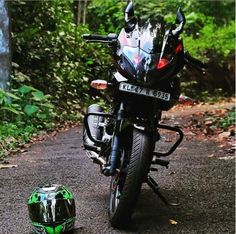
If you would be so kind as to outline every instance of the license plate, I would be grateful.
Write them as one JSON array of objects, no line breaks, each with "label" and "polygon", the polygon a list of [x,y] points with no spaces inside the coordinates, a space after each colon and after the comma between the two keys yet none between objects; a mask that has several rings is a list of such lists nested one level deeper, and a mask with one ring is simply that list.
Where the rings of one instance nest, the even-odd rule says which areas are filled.
[{"label": "license plate", "polygon": [[127,83],[122,82],[121,84],[120,82],[119,90],[125,92],[137,94],[145,96],[151,97],[162,100],[167,101],[171,100],[170,99],[170,93],[168,93],[156,90],[151,89],[138,86]]}]

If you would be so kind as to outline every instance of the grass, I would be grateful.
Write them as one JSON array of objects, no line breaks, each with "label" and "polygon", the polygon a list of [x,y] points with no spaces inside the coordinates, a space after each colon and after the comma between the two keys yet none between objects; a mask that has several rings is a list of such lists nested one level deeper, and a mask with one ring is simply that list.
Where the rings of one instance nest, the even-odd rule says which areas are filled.
[{"label": "grass", "polygon": [[23,123],[16,123],[18,124],[13,123],[3,122],[0,126],[0,158],[3,158],[6,154],[7,152],[12,151],[16,149],[21,145],[26,143],[29,142],[33,135],[38,133],[39,131],[35,126],[31,125],[26,126],[25,127]]}]

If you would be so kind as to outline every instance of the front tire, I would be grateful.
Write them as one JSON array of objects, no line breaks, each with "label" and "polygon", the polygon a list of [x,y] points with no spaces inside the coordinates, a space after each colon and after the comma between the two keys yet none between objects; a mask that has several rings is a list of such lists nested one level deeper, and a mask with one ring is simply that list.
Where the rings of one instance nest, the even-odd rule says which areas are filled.
[{"label": "front tire", "polygon": [[110,191],[110,198],[109,213],[110,221],[112,226],[118,228],[126,228],[130,220],[133,212],[135,208],[142,184],[146,178],[147,174],[149,170],[152,157],[153,145],[153,140],[151,134],[134,128],[133,131],[133,138],[128,148],[127,146],[122,149],[122,153],[120,163],[120,170],[113,176],[111,180]]}]

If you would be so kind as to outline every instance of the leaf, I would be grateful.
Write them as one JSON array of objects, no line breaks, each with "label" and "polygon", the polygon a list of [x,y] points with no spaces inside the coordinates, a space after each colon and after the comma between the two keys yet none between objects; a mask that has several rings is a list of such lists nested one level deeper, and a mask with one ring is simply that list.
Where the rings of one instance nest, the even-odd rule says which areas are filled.
[{"label": "leaf", "polygon": [[2,103],[4,103],[4,105],[10,105],[12,103],[12,99],[6,96],[4,98],[3,96]]},{"label": "leaf", "polygon": [[26,81],[30,81],[30,77],[20,72],[16,72],[15,76],[12,78],[15,80],[22,83]]},{"label": "leaf", "polygon": [[19,165],[13,164],[0,164],[0,169],[6,169],[11,168],[15,168]]},{"label": "leaf", "polygon": [[90,65],[94,64],[93,60],[89,60],[85,63],[89,65]]},{"label": "leaf", "polygon": [[21,67],[17,64],[18,63],[13,62],[12,63],[12,67],[17,68]]},{"label": "leaf", "polygon": [[38,101],[42,101],[45,97],[44,93],[41,91],[37,91],[32,93],[34,100]]},{"label": "leaf", "polygon": [[21,114],[19,111],[11,107],[2,107],[1,110],[6,110],[17,115]]},{"label": "leaf", "polygon": [[52,104],[48,103],[39,103],[38,105],[42,107],[47,107],[45,108],[53,109],[54,107]]},{"label": "leaf", "polygon": [[217,159],[224,160],[234,160],[235,159],[235,155],[231,156],[228,156],[220,157]]},{"label": "leaf", "polygon": [[227,138],[230,137],[230,132],[224,132],[218,135],[219,139],[221,139],[222,140]]},{"label": "leaf", "polygon": [[38,117],[43,120],[47,119],[47,115],[45,114],[39,114]]},{"label": "leaf", "polygon": [[29,86],[24,85],[22,86],[17,90],[22,94],[26,94],[32,91],[33,89],[33,88]]},{"label": "leaf", "polygon": [[38,107],[34,105],[26,105],[24,108],[24,112],[29,116],[30,116],[37,112],[38,111]]},{"label": "leaf", "polygon": [[7,96],[12,98],[16,100],[19,100],[20,98],[14,94],[10,93],[11,92],[6,92],[6,94]]},{"label": "leaf", "polygon": [[65,37],[65,32],[64,31],[60,31],[59,34],[59,36],[63,37],[64,35]]},{"label": "leaf", "polygon": [[178,223],[178,222],[172,219],[169,219],[170,224],[173,225],[177,225]]}]

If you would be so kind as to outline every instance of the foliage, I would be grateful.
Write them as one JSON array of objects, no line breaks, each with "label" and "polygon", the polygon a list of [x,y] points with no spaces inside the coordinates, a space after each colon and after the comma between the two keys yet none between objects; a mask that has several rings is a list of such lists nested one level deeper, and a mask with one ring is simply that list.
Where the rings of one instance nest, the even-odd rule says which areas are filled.
[{"label": "foliage", "polygon": [[[120,1],[108,0],[104,1],[100,0],[93,0],[90,4],[88,8],[89,13],[88,16],[88,20],[90,28],[93,32],[97,32],[98,28],[100,30],[104,30],[104,32],[114,32],[118,33],[118,30],[123,26],[124,18],[124,14],[123,9],[124,9],[126,5],[125,1]],[[95,21],[94,16],[96,16],[96,20]]]},{"label": "foliage", "polygon": [[226,101],[228,97],[227,93],[220,88],[216,89],[214,89],[211,93],[207,90],[199,90],[199,84],[195,81],[192,81],[188,82],[182,82],[181,85],[182,94],[192,98],[197,101],[200,102],[218,102],[224,100],[222,99],[226,99]]},{"label": "foliage", "polygon": [[[185,30],[190,31],[196,30],[195,33],[197,33],[199,29],[207,23],[207,17],[212,18],[214,23],[219,26],[225,25],[234,19],[234,1],[231,0],[227,1],[207,1],[185,0],[178,0],[180,1],[172,0],[165,1],[163,0],[158,1],[154,0],[151,0],[145,3],[141,0],[135,0],[134,3],[135,11],[135,15],[142,19],[143,22],[149,18],[154,18],[158,15],[163,15],[169,22],[173,23],[176,16],[176,11],[180,6],[186,14],[187,24],[185,27]],[[111,32],[111,29],[114,33],[117,29],[122,27],[124,23],[124,9],[127,3],[124,1],[109,0],[105,1],[99,0],[92,0],[89,6],[89,25],[94,29],[98,28],[98,25],[103,25],[102,27],[107,31]],[[94,19],[94,15],[96,15],[96,22]]]},{"label": "foliage", "polygon": [[71,3],[67,1],[61,1],[56,0],[52,1],[45,1],[29,2],[13,3],[12,11],[13,19],[13,39],[14,47],[13,62],[19,66],[15,69],[15,72],[26,74],[31,80],[23,82],[38,88],[48,94],[53,94],[54,103],[58,109],[60,109],[63,115],[80,112],[89,100],[89,80],[94,77],[104,76],[105,69],[98,69],[98,67],[104,67],[104,63],[110,58],[105,54],[106,50],[100,45],[96,45],[86,44],[80,35],[89,32],[85,25],[76,26],[73,22],[73,17],[71,9]]},{"label": "foliage", "polygon": [[[65,116],[69,113],[75,114],[81,111],[91,99],[89,91],[89,81],[95,77],[107,77],[107,70],[111,61],[109,56],[107,56],[107,50],[103,46],[95,44],[86,44],[80,36],[84,33],[88,33],[90,29],[94,33],[98,33],[105,34],[109,32],[119,32],[120,28],[124,25],[124,9],[127,3],[124,1],[106,0],[108,1],[95,0],[91,1],[88,8],[88,15],[87,19],[88,25],[75,25],[73,22],[72,1],[65,1],[54,0],[52,1],[38,1],[34,2],[28,1],[12,2],[13,47],[14,51],[13,57],[15,77],[18,77],[17,82],[23,82],[44,91],[47,94],[53,94],[54,104],[63,112]],[[143,21],[150,17],[154,18],[159,14],[164,15],[167,21],[173,23],[176,15],[177,8],[181,6],[185,12],[187,21],[185,28],[185,35],[183,35],[186,49],[190,51],[192,55],[198,58],[203,59],[207,62],[211,60],[217,64],[227,63],[227,58],[234,53],[234,1],[226,1],[208,2],[191,0],[169,1],[157,1],[153,0],[149,1],[144,4],[142,0],[135,0],[135,9],[137,14]],[[223,70],[228,69],[220,65],[219,69]],[[184,77],[191,77],[192,72],[189,73]],[[203,85],[205,89],[209,87]],[[202,79],[197,82],[203,82]],[[209,10],[211,6],[213,10]]]},{"label": "foliage", "polygon": [[[63,1],[55,0],[53,1],[12,1],[10,6],[12,19],[12,43],[13,53],[12,60],[13,76],[12,74],[11,92],[6,92],[0,89],[0,136],[1,140],[0,149],[0,154],[3,154],[6,150],[14,148],[20,143],[28,141],[34,134],[43,129],[47,129],[53,127],[53,121],[76,120],[81,116],[81,111],[89,101],[89,80],[96,76],[101,76],[105,74],[104,61],[111,59],[105,54],[106,50],[99,45],[89,45],[84,42],[81,36],[84,33],[89,33],[87,27],[82,25],[78,26],[73,24],[73,17],[71,9],[72,1]],[[104,69],[97,69],[102,66]],[[101,55],[104,59],[100,60]]]},{"label": "foliage", "polygon": [[[234,75],[234,42],[235,38],[234,1],[207,1],[181,0],[177,1],[173,0],[166,1],[162,0],[161,1],[151,0],[145,3],[140,0],[135,0],[134,3],[136,16],[143,22],[149,18],[155,19],[158,15],[163,15],[167,22],[174,24],[178,7],[182,8],[186,17],[186,24],[184,29],[184,33],[182,36],[184,40],[185,50],[189,51],[191,55],[205,62],[209,65],[208,74],[204,77],[191,69],[182,73],[182,80],[187,83],[195,82],[198,84],[193,86],[196,89],[191,92],[196,93],[207,91],[212,96],[219,88],[223,89],[223,93],[230,95],[234,94],[234,88],[235,84]],[[124,25],[124,8],[126,3],[118,3],[114,0],[107,0],[105,3],[100,0],[93,0],[88,8],[91,16],[88,21],[92,31],[102,27],[105,32],[119,32],[120,28]],[[96,15],[96,21],[93,20],[94,15]],[[188,93],[189,89],[183,91]]]},{"label": "foliage", "polygon": [[233,125],[235,126],[236,111],[235,108],[232,108],[229,112],[227,116],[219,121],[219,127],[220,127],[226,130],[229,127]]},{"label": "foliage", "polygon": [[52,122],[52,120],[54,117],[54,107],[50,101],[51,95],[46,95],[42,92],[30,86],[22,85],[20,88],[12,90],[12,93],[4,91],[0,88],[0,113],[1,119],[0,123],[4,121],[13,122],[18,121],[22,121],[26,124],[30,122],[31,123],[37,125],[37,128],[43,128],[47,127],[47,124]]},{"label": "foliage", "polygon": [[12,123],[3,121],[0,125],[0,158],[4,156],[7,152],[7,151],[11,151],[17,148],[18,146],[27,142],[31,139],[34,134],[38,133],[38,129],[33,125],[31,124],[26,126],[23,122],[18,122]]},{"label": "foliage", "polygon": [[54,111],[54,107],[51,103],[50,98],[51,100],[51,95],[46,95],[41,91],[30,86],[22,85],[20,88],[12,90],[12,92],[2,91],[4,90],[0,89],[0,140],[0,157],[8,150],[12,150],[20,144],[27,142],[31,138],[33,134],[43,129],[48,129],[53,127],[53,121],[55,116]]},{"label": "foliage", "polygon": [[213,23],[213,19],[208,19],[210,23],[205,25],[199,32],[198,38],[193,38],[193,36],[189,35],[189,36],[185,38],[185,44],[188,49],[193,56],[197,57],[201,57],[208,52],[209,53],[217,53],[218,55],[222,57],[222,60],[232,53],[234,50],[234,41],[235,27],[235,23],[231,20],[227,25],[223,25],[223,27],[219,27],[215,24]]},{"label": "foliage", "polygon": [[[1,141],[0,146],[5,149],[14,147],[17,141],[27,141],[32,135],[38,131],[52,126],[52,122],[65,119],[77,119],[89,104],[94,101],[89,88],[90,81],[95,77],[107,78],[107,71],[111,62],[108,51],[104,46],[96,44],[86,44],[82,38],[82,34],[90,32],[104,34],[112,32],[118,33],[124,24],[124,11],[127,1],[105,0],[107,1],[95,0],[90,1],[88,8],[87,25],[74,25],[73,0],[25,1],[18,0],[10,2],[10,6],[12,21],[12,39],[13,59],[12,92],[6,92],[0,90],[0,137]],[[211,86],[219,91],[219,86],[222,86],[222,93],[232,93],[230,77],[234,76],[234,29],[235,25],[234,18],[234,1],[218,1],[172,0],[166,1],[162,0],[158,1],[154,0],[147,1],[135,0],[135,6],[136,14],[142,23],[149,18],[154,18],[160,14],[164,16],[167,22],[174,23],[176,15],[176,11],[179,6],[184,10],[187,21],[184,34],[185,48],[190,51],[192,55],[209,63],[213,75],[208,81],[209,86],[206,85],[206,80],[191,70],[183,73],[184,80],[183,89],[186,94],[191,93],[195,96],[201,96],[211,92]]]}]

